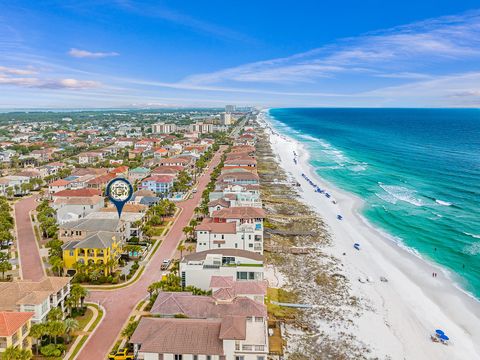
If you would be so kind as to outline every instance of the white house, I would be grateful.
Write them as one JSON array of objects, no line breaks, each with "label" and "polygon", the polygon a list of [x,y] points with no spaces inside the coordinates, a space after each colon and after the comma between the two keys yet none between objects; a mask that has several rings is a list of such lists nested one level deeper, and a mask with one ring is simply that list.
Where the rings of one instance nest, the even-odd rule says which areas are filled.
[{"label": "white house", "polygon": [[105,205],[103,196],[94,195],[89,197],[62,197],[56,198],[52,205],[52,206],[56,211],[57,222],[60,224],[71,221],[78,220],[84,218],[89,214],[95,212],[100,211]]},{"label": "white house", "polygon": [[210,218],[205,218],[200,225],[196,226],[195,230],[197,242],[196,250],[197,252],[214,249],[238,249],[256,252],[263,253],[263,231],[261,228],[257,230],[255,224],[230,222],[216,222]]},{"label": "white house", "polygon": [[65,277],[47,277],[39,281],[19,280],[12,282],[0,282],[0,311],[10,311],[33,312],[32,322],[37,323],[46,321],[47,314],[52,308],[59,307],[64,311],[66,310],[65,301],[70,293],[70,282],[71,278]]},{"label": "white house", "polygon": [[180,270],[181,282],[183,287],[191,285],[205,290],[209,290],[212,276],[229,276],[240,281],[254,281],[263,280],[263,255],[245,250],[235,249],[215,249],[195,253],[184,256],[180,263]]}]

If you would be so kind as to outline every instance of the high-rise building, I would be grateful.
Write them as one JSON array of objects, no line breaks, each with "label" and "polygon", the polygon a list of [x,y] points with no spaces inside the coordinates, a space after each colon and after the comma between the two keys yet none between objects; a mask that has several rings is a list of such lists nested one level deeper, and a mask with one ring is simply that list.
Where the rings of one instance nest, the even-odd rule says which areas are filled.
[{"label": "high-rise building", "polygon": [[227,112],[226,112],[222,114],[221,115],[221,119],[220,124],[223,125],[231,125],[232,123],[232,114]]},{"label": "high-rise building", "polygon": [[225,108],[225,112],[228,113],[232,113],[236,111],[236,106],[234,105],[226,105]]},{"label": "high-rise building", "polygon": [[157,134],[168,134],[176,132],[177,128],[176,125],[177,124],[160,122],[161,123],[152,124],[152,133]]},{"label": "high-rise building", "polygon": [[204,134],[205,133],[209,133],[213,132],[213,124],[206,123],[200,122],[195,122],[197,123],[190,124],[190,132],[195,132]]}]

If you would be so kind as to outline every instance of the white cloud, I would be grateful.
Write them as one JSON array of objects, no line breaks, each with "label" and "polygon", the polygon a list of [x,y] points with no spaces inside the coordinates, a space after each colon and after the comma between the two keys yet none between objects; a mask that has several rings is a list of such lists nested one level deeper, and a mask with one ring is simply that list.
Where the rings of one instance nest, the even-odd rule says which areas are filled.
[{"label": "white cloud", "polygon": [[287,57],[251,63],[210,73],[193,75],[184,79],[182,83],[201,84],[209,84],[227,82],[286,83],[297,82],[313,82],[319,78],[334,76],[340,74],[357,73],[361,68],[363,72],[384,73],[384,78],[388,72],[410,74],[416,73],[418,68],[426,67],[430,64],[447,63],[476,59],[480,61],[480,12],[476,11],[461,15],[438,18],[378,32],[341,40],[336,43]]},{"label": "white cloud", "polygon": [[68,54],[73,57],[80,58],[101,58],[117,56],[120,54],[116,52],[93,52],[85,50],[75,49],[77,48],[73,48],[69,50]]}]

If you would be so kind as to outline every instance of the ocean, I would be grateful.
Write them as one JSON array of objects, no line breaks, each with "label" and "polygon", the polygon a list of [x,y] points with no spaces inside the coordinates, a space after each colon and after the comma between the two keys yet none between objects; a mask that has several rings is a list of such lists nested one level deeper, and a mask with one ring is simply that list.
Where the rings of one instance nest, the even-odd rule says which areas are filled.
[{"label": "ocean", "polygon": [[375,226],[383,230],[422,257],[438,264],[456,274],[455,279],[463,289],[480,300],[480,109],[394,109],[282,108],[269,110],[269,120],[279,132],[302,142],[309,151],[311,164],[319,176],[341,188],[357,195],[365,201],[363,215]]}]

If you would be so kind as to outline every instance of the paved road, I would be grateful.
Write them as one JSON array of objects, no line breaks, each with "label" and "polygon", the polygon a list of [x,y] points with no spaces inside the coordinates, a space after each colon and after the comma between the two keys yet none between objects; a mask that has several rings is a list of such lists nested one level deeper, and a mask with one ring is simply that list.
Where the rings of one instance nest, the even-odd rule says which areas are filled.
[{"label": "paved road", "polygon": [[38,204],[35,200],[36,196],[20,199],[15,205],[15,220],[17,232],[17,238],[20,261],[21,271],[23,279],[28,280],[39,280],[45,276],[44,270],[35,237],[33,230],[29,212],[34,209],[35,209]]},{"label": "paved road", "polygon": [[132,285],[128,287],[116,290],[91,291],[88,301],[98,302],[105,308],[106,312],[104,319],[97,329],[87,342],[77,358],[79,360],[97,360],[106,359],[107,354],[112,346],[126,321],[137,303],[148,295],[147,288],[151,283],[160,280],[162,271],[160,269],[162,261],[167,258],[172,258],[180,241],[184,236],[182,229],[187,226],[194,213],[194,209],[201,201],[201,197],[202,193],[209,181],[211,173],[214,168],[219,162],[224,148],[214,156],[207,172],[199,178],[197,189],[197,193],[192,198],[177,204],[182,210],[182,211],[155,254],[147,265],[139,280]]}]

